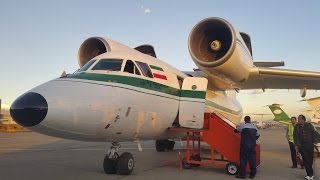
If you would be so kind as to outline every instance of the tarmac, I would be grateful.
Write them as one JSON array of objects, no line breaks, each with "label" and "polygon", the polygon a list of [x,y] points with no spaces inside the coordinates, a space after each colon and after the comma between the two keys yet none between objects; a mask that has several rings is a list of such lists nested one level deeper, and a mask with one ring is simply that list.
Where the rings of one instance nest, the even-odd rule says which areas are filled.
[{"label": "tarmac", "polygon": [[[23,179],[46,180],[56,179],[63,180],[99,180],[128,179],[133,180],[148,179],[160,180],[181,179],[188,180],[199,179],[203,180],[210,179],[224,180],[237,179],[233,176],[227,174],[225,168],[216,168],[205,166],[201,166],[196,168],[180,170],[178,162],[179,156],[179,152],[184,153],[185,146],[181,146],[180,142],[176,142],[175,150],[160,153],[155,150],[154,141],[145,141],[141,142],[143,151],[139,153],[137,143],[121,143],[121,152],[129,151],[133,154],[135,161],[134,170],[130,176],[111,175],[105,174],[102,167],[104,157],[111,143],[100,143],[84,142],[60,139],[46,136],[32,132],[6,133],[0,132],[0,180],[19,180]],[[261,135],[260,139],[261,149],[261,164],[256,175],[255,179],[264,180],[277,179],[284,180],[288,179],[292,180],[299,179],[303,180],[306,175],[305,169],[291,169],[291,164],[289,147],[285,137],[285,129],[268,129],[260,131]],[[320,159],[316,158],[314,170],[317,178],[320,178]]]}]

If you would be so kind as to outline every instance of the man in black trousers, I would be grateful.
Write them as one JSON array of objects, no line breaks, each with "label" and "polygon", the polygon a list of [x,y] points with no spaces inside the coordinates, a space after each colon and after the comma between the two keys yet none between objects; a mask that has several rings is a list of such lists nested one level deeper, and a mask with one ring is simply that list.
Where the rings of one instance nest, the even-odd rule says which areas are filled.
[{"label": "man in black trousers", "polygon": [[245,122],[244,124],[240,124],[235,130],[235,132],[239,132],[241,133],[240,152],[240,165],[239,174],[235,177],[244,179],[245,177],[246,166],[248,161],[249,161],[250,169],[250,178],[252,179],[255,177],[256,173],[256,141],[259,137],[260,136],[258,130],[255,125],[251,123],[251,119],[250,116],[245,116],[244,120]]},{"label": "man in black trousers", "polygon": [[314,179],[313,166],[312,168],[313,163],[314,149],[314,143],[313,145],[314,140],[315,128],[310,123],[306,123],[306,119],[304,115],[299,115],[298,118],[298,124],[295,126],[293,135],[294,139],[294,143],[297,148],[301,154],[302,155],[303,163],[305,167],[307,175],[304,179],[310,180]]}]

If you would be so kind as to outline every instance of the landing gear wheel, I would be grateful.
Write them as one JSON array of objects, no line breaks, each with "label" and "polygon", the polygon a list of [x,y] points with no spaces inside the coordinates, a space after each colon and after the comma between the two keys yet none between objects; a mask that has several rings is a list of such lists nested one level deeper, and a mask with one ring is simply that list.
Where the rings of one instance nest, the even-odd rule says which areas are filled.
[{"label": "landing gear wheel", "polygon": [[117,168],[117,173],[120,175],[127,175],[131,174],[132,170],[133,172],[134,164],[134,159],[131,153],[126,152],[122,154],[121,154],[119,158],[118,157]]},{"label": "landing gear wheel", "polygon": [[166,144],[165,140],[156,140],[156,143],[155,144],[157,152],[161,152],[165,151],[166,147]]},{"label": "landing gear wheel", "polygon": [[239,169],[238,165],[232,162],[229,162],[226,166],[226,170],[228,174],[233,175],[238,174]]},{"label": "landing gear wheel", "polygon": [[107,154],[104,159],[103,166],[105,173],[110,174],[115,174],[117,171],[116,167],[117,163],[117,159],[110,159],[108,154]]},{"label": "landing gear wheel", "polygon": [[186,157],[184,157],[182,161],[182,164],[183,168],[187,169],[191,169],[192,165],[191,163],[187,163],[186,161]]},{"label": "landing gear wheel", "polygon": [[[199,154],[197,154],[191,158],[193,159],[191,160],[200,161],[201,161],[201,156],[200,158]],[[199,164],[191,164],[195,167],[199,167],[201,165]]]},{"label": "landing gear wheel", "polygon": [[173,150],[174,148],[175,142],[173,141],[168,141],[166,145],[166,149],[169,150]]}]

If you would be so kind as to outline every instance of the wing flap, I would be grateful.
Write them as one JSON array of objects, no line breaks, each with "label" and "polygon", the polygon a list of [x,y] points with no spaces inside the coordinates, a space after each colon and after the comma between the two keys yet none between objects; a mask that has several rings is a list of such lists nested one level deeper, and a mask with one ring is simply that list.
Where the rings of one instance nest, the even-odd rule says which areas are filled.
[{"label": "wing flap", "polygon": [[284,66],[284,61],[280,61],[278,62],[253,62],[254,65],[258,67],[275,67]]},{"label": "wing flap", "polygon": [[247,81],[238,85],[242,89],[301,89],[305,88],[310,89],[320,89],[320,73],[318,72],[307,71],[293,70],[284,69],[268,68],[263,68],[254,68],[250,73],[250,75]]}]

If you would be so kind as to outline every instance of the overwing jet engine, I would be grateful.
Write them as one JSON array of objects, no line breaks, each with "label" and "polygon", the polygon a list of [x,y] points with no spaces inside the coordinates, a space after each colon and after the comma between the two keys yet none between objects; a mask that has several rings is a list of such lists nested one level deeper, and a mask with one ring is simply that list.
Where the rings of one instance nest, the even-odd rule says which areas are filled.
[{"label": "overwing jet engine", "polygon": [[92,37],[87,39],[81,44],[81,45],[78,51],[78,62],[80,66],[81,67],[87,63],[88,61],[97,56],[104,53],[112,51],[133,51],[133,49],[126,46],[122,44],[109,39],[104,38],[100,37]]},{"label": "overwing jet engine", "polygon": [[219,18],[208,18],[199,22],[192,30],[189,36],[189,51],[193,60],[199,68],[201,70],[210,76],[211,75],[217,77],[223,78],[235,83],[243,82],[247,80],[249,76],[250,70],[253,66],[253,63],[250,50],[248,48],[242,37],[244,33],[240,34],[230,23],[223,19]]}]

